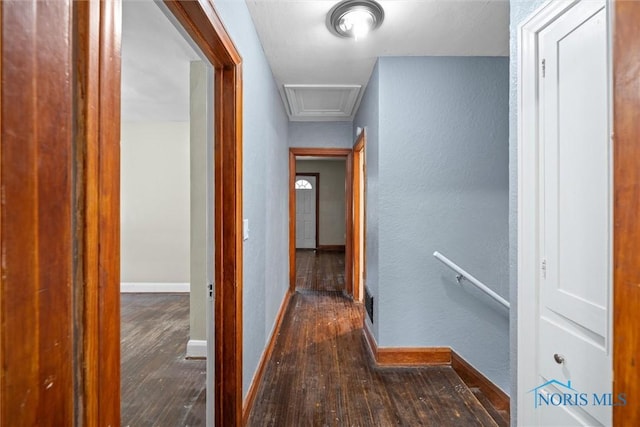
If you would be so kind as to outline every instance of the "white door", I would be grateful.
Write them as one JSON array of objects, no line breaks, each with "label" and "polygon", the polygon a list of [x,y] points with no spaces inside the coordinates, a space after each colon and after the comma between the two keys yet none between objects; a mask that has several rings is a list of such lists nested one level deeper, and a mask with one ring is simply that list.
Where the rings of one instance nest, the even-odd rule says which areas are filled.
[{"label": "white door", "polygon": [[295,187],[296,195],[296,248],[316,249],[316,199],[317,185],[315,176],[308,176],[300,175],[296,177]]},{"label": "white door", "polygon": [[[608,299],[611,280],[610,244],[611,238],[610,150],[608,124],[607,22],[605,1],[580,1],[540,33],[539,54],[542,69],[539,78],[540,98],[539,225],[540,274],[539,285],[538,351],[537,359],[540,389],[534,391],[540,425],[611,425],[611,407],[606,396],[612,389],[612,364],[610,356]],[[575,398],[561,402],[554,395],[567,394]]]}]

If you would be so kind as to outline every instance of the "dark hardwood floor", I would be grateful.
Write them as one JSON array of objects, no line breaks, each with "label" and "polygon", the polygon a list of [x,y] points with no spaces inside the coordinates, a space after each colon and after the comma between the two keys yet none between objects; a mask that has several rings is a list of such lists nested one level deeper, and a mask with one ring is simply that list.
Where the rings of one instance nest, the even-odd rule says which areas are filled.
[{"label": "dark hardwood floor", "polygon": [[293,295],[271,358],[267,363],[262,383],[259,388],[249,420],[248,426],[497,426],[495,422],[451,367],[407,368],[377,368],[370,357],[362,333],[362,307],[337,292],[329,292],[340,279],[318,276],[322,274],[316,269],[333,270],[332,252],[315,254],[309,250],[311,256],[297,257],[303,269],[298,275],[297,288],[304,290]]},{"label": "dark hardwood floor", "polygon": [[121,294],[121,425],[134,427],[151,426],[204,426],[206,405],[206,368],[204,360],[186,360],[184,356],[189,334],[189,295],[152,294]]},{"label": "dark hardwood floor", "polygon": [[296,250],[296,290],[307,291],[342,292],[345,288],[345,282],[344,278],[345,270],[345,252],[334,252],[307,250]]}]

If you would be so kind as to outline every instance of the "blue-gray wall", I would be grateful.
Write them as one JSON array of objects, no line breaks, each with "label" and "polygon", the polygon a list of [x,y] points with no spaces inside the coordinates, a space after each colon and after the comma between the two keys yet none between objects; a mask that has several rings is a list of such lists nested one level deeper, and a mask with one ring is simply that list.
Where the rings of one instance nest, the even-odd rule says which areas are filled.
[{"label": "blue-gray wall", "polygon": [[352,134],[352,122],[289,122],[289,139],[288,143],[289,147],[304,148],[352,148],[354,141]]},{"label": "blue-gray wall", "polygon": [[243,395],[247,392],[274,325],[276,316],[288,287],[288,120],[270,68],[263,51],[245,2],[241,0],[219,0],[214,3],[243,60],[244,121],[243,136],[244,143],[243,162],[244,218],[249,219],[250,238],[244,242],[243,337]]},{"label": "blue-gray wall", "polygon": [[[377,289],[378,298],[375,334],[381,347],[418,347],[449,346],[508,393],[510,389],[509,364],[509,313],[492,300],[466,285],[463,289],[455,282],[455,273],[437,261],[431,254],[437,249],[509,300],[508,225],[508,58],[466,57],[384,57],[379,59],[362,106],[354,125],[370,128],[366,160],[377,157],[375,192],[368,187],[369,204],[377,204],[377,214],[367,217],[367,229],[376,229],[377,237],[368,233],[367,249],[377,245],[377,260],[367,258],[367,263],[377,264],[379,283],[373,283],[376,274],[367,277],[367,285]],[[372,138],[374,125],[377,108],[377,138]]]},{"label": "blue-gray wall", "polygon": [[518,311],[517,302],[518,289],[517,278],[517,184],[517,177],[518,173],[517,166],[518,155],[517,150],[518,139],[517,134],[517,107],[519,80],[517,72],[518,56],[518,46],[517,42],[518,32],[518,26],[539,7],[547,0],[511,0],[510,5],[510,63],[509,118],[509,237],[510,292],[511,298],[510,323],[510,345],[512,381],[511,386],[511,419],[516,421],[517,413],[517,333],[517,315]]}]

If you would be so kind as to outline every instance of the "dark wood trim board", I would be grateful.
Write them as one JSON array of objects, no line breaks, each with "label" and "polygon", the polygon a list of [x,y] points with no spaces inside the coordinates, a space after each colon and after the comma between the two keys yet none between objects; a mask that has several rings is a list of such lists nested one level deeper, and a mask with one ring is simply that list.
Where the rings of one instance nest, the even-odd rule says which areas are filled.
[{"label": "dark wood trim board", "polygon": [[613,406],[613,425],[640,425],[640,312],[640,221],[640,106],[640,1],[612,1],[613,51],[613,179],[614,185],[613,236],[613,395],[617,396],[621,393],[626,394],[627,406]]}]

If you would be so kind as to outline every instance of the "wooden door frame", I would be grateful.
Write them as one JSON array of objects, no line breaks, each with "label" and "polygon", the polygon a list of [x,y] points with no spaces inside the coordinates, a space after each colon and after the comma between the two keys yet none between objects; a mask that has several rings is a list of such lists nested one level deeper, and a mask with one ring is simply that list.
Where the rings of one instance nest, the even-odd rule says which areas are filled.
[{"label": "wooden door frame", "polygon": [[[48,351],[34,362],[11,366],[10,384],[3,373],[0,383],[0,410],[3,425],[31,424],[29,416],[66,425],[120,425],[120,150],[121,0],[60,1],[35,0],[0,4],[0,17],[16,24],[3,29],[1,70],[3,79],[18,71],[21,77],[2,87],[0,183],[3,190],[12,190],[0,213],[2,249],[10,253],[10,278],[1,278],[0,360],[3,366],[11,344],[4,320],[6,315],[31,326],[34,321],[54,325],[69,339],[50,344],[55,335],[33,334],[25,343],[33,348]],[[178,1],[167,0],[165,4],[215,67],[215,265],[215,425],[241,426],[242,405],[242,61],[210,0]],[[28,133],[28,146],[43,144],[43,150],[15,151],[22,129],[39,129],[38,134]],[[56,294],[42,307],[43,292],[15,294],[15,282]],[[14,199],[15,185],[35,184],[25,199]],[[7,232],[8,227],[24,233],[25,245],[17,245]],[[13,403],[11,396],[32,396],[26,411]],[[51,198],[61,194],[55,216],[44,212]],[[31,256],[33,239],[38,239],[43,260]],[[20,122],[6,120],[10,112],[25,110]],[[70,223],[72,228],[55,242],[51,240]],[[67,76],[69,87],[57,83],[61,71]],[[52,81],[66,94],[47,89]],[[32,155],[27,166],[11,159],[20,160]],[[17,68],[22,62],[39,66]],[[66,248],[73,248],[73,257],[69,257]],[[65,193],[66,179],[72,184]],[[38,110],[31,108],[36,98]],[[56,121],[50,113],[59,114]]]},{"label": "wooden door frame", "polygon": [[353,219],[352,215],[353,211],[352,203],[353,203],[352,189],[353,175],[352,164],[353,153],[352,149],[330,148],[289,148],[289,263],[290,269],[289,276],[290,280],[289,289],[290,292],[295,292],[296,280],[296,259],[295,222],[296,204],[295,193],[296,157],[327,157],[344,158],[346,162],[345,185],[345,219],[346,227],[345,250],[345,290],[349,295],[353,295],[353,251],[352,247]]},{"label": "wooden door frame", "polygon": [[224,26],[212,2],[206,0],[182,1],[164,0],[165,4],[215,68],[214,93],[214,153],[215,211],[214,228],[215,250],[214,260],[215,272],[215,292],[214,307],[215,329],[215,394],[214,409],[216,426],[231,425],[240,426],[242,422],[242,275],[243,271],[242,212],[242,128],[243,124],[242,95],[242,59]]},{"label": "wooden door frame", "polygon": [[[366,157],[365,153],[366,141],[365,129],[364,128],[357,138],[353,148],[353,188],[352,192],[353,196],[353,271],[353,299],[360,302],[363,296],[360,291],[366,281],[366,191],[360,191],[361,183],[366,183]],[[360,283],[360,272],[362,270],[362,275],[363,283]],[[359,167],[362,160],[363,166],[362,171]],[[364,259],[361,266],[360,258]],[[361,210],[361,198],[362,200],[362,213]],[[365,219],[361,223],[361,217]],[[362,246],[360,243],[362,237]]]},{"label": "wooden door frame", "polygon": [[[315,193],[316,204],[315,209],[315,248],[313,249],[318,249],[319,245],[319,205],[320,200],[319,196],[320,192],[319,190],[320,174],[311,172],[296,172],[295,176],[313,176],[315,179],[315,186],[316,184]],[[294,186],[295,184],[295,178],[294,180]],[[295,187],[294,190],[295,193]]]},{"label": "wooden door frame", "polygon": [[640,20],[640,1],[613,1],[611,10],[613,69],[613,171],[614,190],[613,201],[613,308],[613,390],[614,396],[625,392],[628,402],[627,406],[613,406],[613,425],[640,425],[640,357],[640,317],[638,313],[640,308],[640,224],[638,213],[640,206],[640,78],[638,71],[640,67],[640,28],[637,24]]}]

